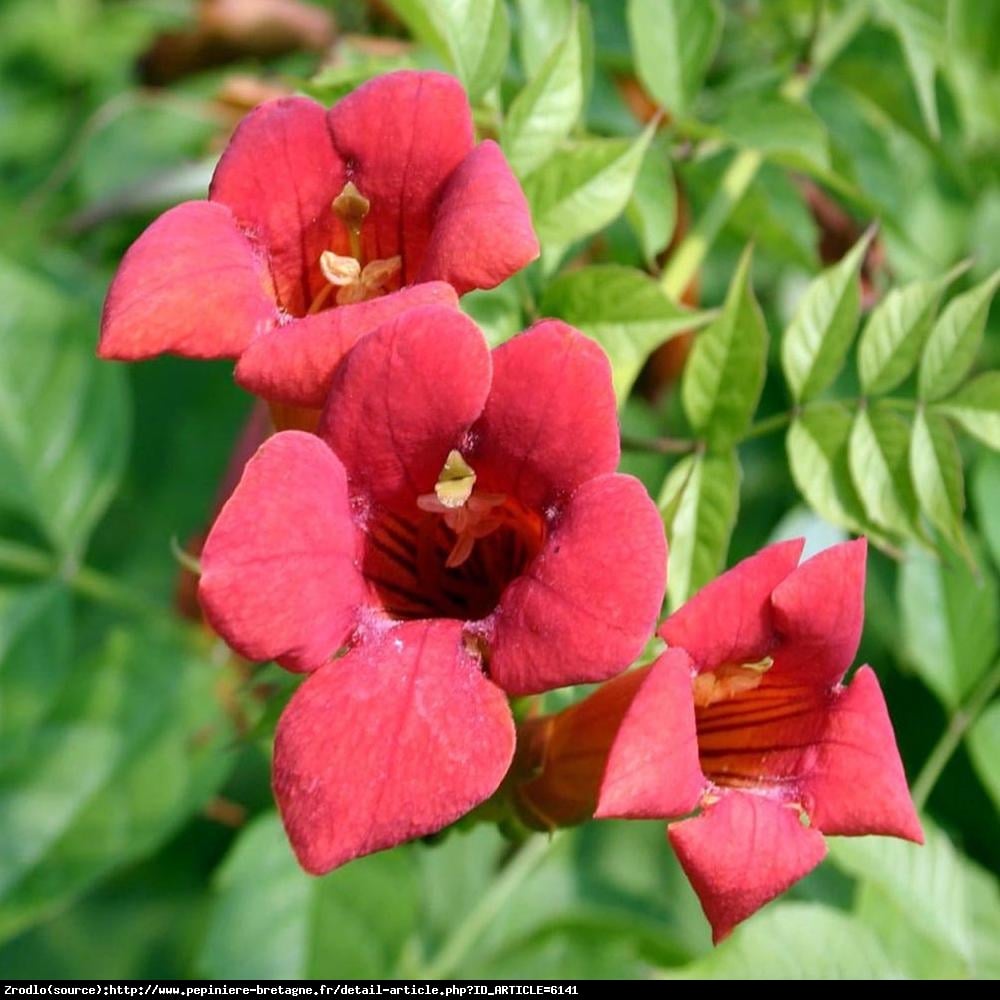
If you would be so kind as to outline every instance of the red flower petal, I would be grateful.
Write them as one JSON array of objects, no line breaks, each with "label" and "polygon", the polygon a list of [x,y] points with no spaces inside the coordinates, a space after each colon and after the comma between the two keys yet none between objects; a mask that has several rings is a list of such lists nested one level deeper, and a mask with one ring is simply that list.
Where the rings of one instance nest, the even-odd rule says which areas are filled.
[{"label": "red flower petal", "polygon": [[771,650],[775,642],[770,600],[773,589],[796,568],[804,542],[802,538],[773,544],[744,560],[705,586],[661,625],[658,633],[671,646],[683,647],[700,669],[710,669],[726,663],[745,663],[758,661]]},{"label": "red flower petal", "polygon": [[484,489],[516,496],[522,503],[539,510],[571,493],[580,483],[616,469],[620,452],[616,408],[608,359],[596,343],[561,321],[544,320],[493,351],[493,385],[483,414],[474,431],[478,443],[472,461]]},{"label": "red flower petal", "polygon": [[497,144],[487,140],[469,154],[447,182],[434,218],[433,230],[417,277],[418,281],[437,279],[448,281],[461,294],[475,288],[492,288],[538,257],[539,249],[525,196]]},{"label": "red flower petal", "polygon": [[364,338],[349,353],[336,371],[319,430],[347,468],[352,493],[416,514],[415,497],[432,491],[450,450],[461,446],[462,436],[481,411],[489,390],[491,365],[489,349],[476,325],[460,312],[440,306],[425,306],[406,311]]},{"label": "red flower petal", "polygon": [[303,868],[318,875],[353,859],[441,829],[489,797],[499,787],[514,751],[514,727],[505,696],[482,675],[479,663],[464,650],[460,622],[438,620],[409,622],[383,632],[377,640],[365,642],[311,676],[296,693],[282,715],[277,729],[274,762],[274,789],[288,834]]},{"label": "red flower petal", "polygon": [[606,765],[596,816],[606,818],[672,818],[693,810],[707,784],[699,763],[692,686],[692,662],[682,649],[670,649],[655,662],[624,716]]},{"label": "red flower petal", "polygon": [[766,677],[768,683],[789,680],[796,684],[832,685],[839,682],[853,661],[860,641],[864,612],[866,541],[862,538],[826,549],[806,561],[775,588],[772,597],[773,622],[782,642],[774,652],[774,665]]},{"label": "red flower petal", "polygon": [[362,228],[362,245],[367,260],[384,259],[399,254],[403,259],[403,284],[412,283],[418,275],[434,222],[434,211],[445,182],[474,146],[471,112],[464,90],[455,78],[436,72],[399,71],[375,78],[345,97],[329,111],[329,124],[335,146],[347,169],[347,175],[370,202],[370,212]]},{"label": "red flower petal", "polygon": [[199,596],[208,621],[233,649],[252,660],[275,660],[292,670],[313,670],[335,654],[354,627],[367,590],[357,567],[359,542],[349,509],[344,468],[321,439],[300,431],[287,431],[270,438],[247,465],[241,481],[219,515],[202,550]]},{"label": "red flower petal", "polygon": [[453,288],[443,282],[427,282],[367,301],[333,308],[294,321],[254,340],[240,358],[236,368],[236,381],[249,391],[268,400],[295,406],[320,409],[325,402],[336,367],[355,343],[378,326],[399,314],[416,306],[434,304],[457,307],[457,297]]},{"label": "red flower petal", "polygon": [[735,926],[812,870],[826,855],[826,846],[820,831],[803,825],[796,810],[765,796],[740,792],[725,792],[718,802],[708,807],[698,816],[669,826],[669,839],[713,929],[713,939],[716,943],[728,935]]},{"label": "red flower petal", "polygon": [[349,252],[346,231],[331,209],[332,200],[339,194],[346,180],[343,164],[333,148],[324,107],[307,98],[295,97],[266,102],[247,115],[237,128],[216,169],[210,189],[210,200],[228,205],[240,226],[266,249],[279,300],[285,310],[294,315],[305,315],[314,296],[326,283],[319,269],[319,256],[329,248],[343,254]]},{"label": "red flower petal", "polygon": [[544,547],[523,575],[514,580],[504,593],[495,616],[489,668],[491,678],[511,695],[531,694],[573,684],[604,680],[619,673],[639,654],[652,633],[662,601],[666,572],[666,544],[658,511],[642,485],[632,477],[614,474],[596,478],[581,485],[554,522]]},{"label": "red flower petal", "polygon": [[259,259],[225,207],[202,201],[191,201],[176,206],[154,221],[128,250],[111,285],[104,309],[98,353],[101,357],[120,360],[137,360],[168,352],[195,358],[237,357],[254,335],[271,327],[278,319],[265,263]]},{"label": "red flower petal", "polygon": [[817,747],[817,759],[802,784],[803,804],[816,828],[830,835],[854,835],[877,834],[895,836],[922,843],[923,834],[908,788],[885,701],[875,673],[865,665],[857,671],[848,687],[839,691],[827,715],[824,735]]}]

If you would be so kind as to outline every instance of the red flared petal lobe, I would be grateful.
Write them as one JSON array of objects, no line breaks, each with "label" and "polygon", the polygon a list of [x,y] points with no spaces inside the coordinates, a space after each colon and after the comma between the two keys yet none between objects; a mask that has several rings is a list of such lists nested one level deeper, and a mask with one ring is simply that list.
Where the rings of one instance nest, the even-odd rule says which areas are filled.
[{"label": "red flared petal lobe", "polygon": [[359,569],[359,536],[352,521],[343,466],[318,437],[299,431],[287,431],[270,438],[247,465],[243,477],[216,520],[202,552],[199,597],[208,621],[235,651],[255,661],[274,659],[291,670],[311,671],[331,658],[354,628],[367,591]]},{"label": "red flared petal lobe", "polygon": [[875,672],[865,665],[857,671],[848,687],[837,692],[827,717],[823,740],[818,744],[815,764],[802,782],[802,802],[815,827],[826,834],[850,836],[872,834],[896,836],[922,844],[923,834],[908,788],[885,701]]},{"label": "red flared petal lobe", "polygon": [[494,374],[492,388],[481,420],[475,428],[476,444],[474,466],[485,489],[512,495],[528,506],[540,509],[567,496],[583,482],[616,469],[620,453],[616,406],[607,356],[597,344],[573,328],[557,320],[544,320],[493,351]]},{"label": "red flared petal lobe", "polygon": [[347,468],[352,495],[363,495],[376,502],[412,512],[417,496],[432,492],[450,450],[461,446],[461,438],[482,410],[490,386],[491,362],[489,349],[477,326],[459,311],[441,306],[424,306],[406,311],[361,340],[347,355],[335,374],[319,430]]},{"label": "red flared petal lobe", "polygon": [[707,783],[699,763],[692,686],[693,664],[683,649],[669,649],[655,662],[624,716],[606,765],[596,815],[601,818],[671,818],[685,814],[695,808]]},{"label": "red flared petal lobe", "polygon": [[683,647],[700,669],[709,669],[727,663],[755,662],[767,654],[775,643],[770,600],[773,589],[798,566],[804,539],[795,539],[771,545],[741,562],[705,586],[661,625],[658,633],[669,645]]},{"label": "red flared petal lobe", "polygon": [[530,213],[525,196],[497,144],[487,140],[472,151],[449,179],[434,218],[434,225],[417,280],[439,279],[449,282],[461,294],[473,289],[491,289],[538,257],[540,247],[532,227]]},{"label": "red flared petal lobe", "polygon": [[735,925],[746,919],[817,866],[826,855],[826,847],[822,833],[801,823],[797,810],[769,797],[736,791],[723,793],[720,799],[696,817],[669,826],[669,839],[712,927],[715,943],[726,937]]},{"label": "red flared petal lobe", "polygon": [[516,578],[504,593],[494,618],[489,675],[510,695],[526,695],[574,684],[603,681],[619,673],[635,659],[652,633],[662,603],[666,573],[666,545],[659,513],[641,483],[629,476],[611,474],[582,484],[553,523],[543,549],[521,577]]},{"label": "red flared petal lobe", "polygon": [[274,759],[274,789],[289,838],[303,868],[320,875],[350,860],[440,830],[489,797],[502,781],[513,755],[515,735],[512,718],[504,695],[482,675],[479,662],[465,651],[459,622],[438,620],[405,623],[367,640],[310,677],[298,690],[283,713],[277,729]]},{"label": "red flared petal lobe", "polygon": [[321,409],[326,399],[336,367],[354,344],[377,327],[399,314],[417,306],[438,304],[457,308],[458,299],[453,288],[444,282],[427,282],[367,301],[333,308],[294,321],[254,340],[240,358],[236,368],[236,381],[247,390],[267,400],[293,406]]},{"label": "red flared petal lobe", "polygon": [[419,273],[434,223],[434,212],[447,179],[473,148],[474,141],[471,112],[464,90],[455,78],[439,72],[400,71],[375,78],[352,92],[329,111],[329,124],[335,146],[348,169],[348,176],[370,202],[370,212],[362,228],[362,243],[366,259],[384,259],[400,254],[403,259],[403,284],[413,283]]},{"label": "red flared petal lobe", "polygon": [[242,120],[218,164],[210,188],[210,199],[230,207],[240,227],[266,250],[282,308],[294,315],[304,315],[325,280],[318,266],[321,253],[329,248],[346,254],[348,246],[346,231],[330,207],[346,181],[344,167],[333,147],[323,106],[307,98],[292,97],[263,103]]},{"label": "red flared petal lobe", "polygon": [[103,358],[133,361],[168,353],[201,359],[237,357],[254,336],[272,327],[279,320],[265,265],[236,226],[227,208],[200,200],[177,205],[153,222],[128,250],[110,286],[103,313],[98,354]]},{"label": "red flared petal lobe", "polygon": [[859,644],[863,625],[866,553],[866,540],[862,538],[826,549],[806,561],[775,588],[772,597],[773,623],[780,637],[780,645],[774,653],[774,666],[767,681],[793,681],[798,684],[832,685],[839,682],[854,660]]}]

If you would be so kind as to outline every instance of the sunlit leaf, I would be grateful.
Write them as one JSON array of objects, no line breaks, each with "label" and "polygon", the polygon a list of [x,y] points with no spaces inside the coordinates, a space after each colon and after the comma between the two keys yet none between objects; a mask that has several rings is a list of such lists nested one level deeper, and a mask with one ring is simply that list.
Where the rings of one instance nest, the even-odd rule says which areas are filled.
[{"label": "sunlit leaf", "polygon": [[810,400],[824,390],[836,376],[842,366],[856,329],[860,306],[859,270],[873,234],[870,230],[839,263],[827,269],[810,283],[799,302],[794,316],[781,341],[781,360],[786,379],[796,401]]},{"label": "sunlit leaf", "polygon": [[583,97],[580,38],[575,14],[569,22],[565,36],[510,105],[501,133],[501,142],[510,164],[518,175],[524,177],[547,160],[569,134],[581,113]]},{"label": "sunlit leaf", "polygon": [[542,315],[558,317],[577,327],[599,342],[608,354],[612,365],[612,376],[619,403],[626,398],[645,360],[654,349],[681,332],[703,326],[710,314],[690,312],[679,307],[670,300],[656,281],[640,271],[618,265],[594,265],[560,275],[548,287],[541,303]]},{"label": "sunlit leaf", "polygon": [[957,443],[949,425],[943,417],[920,410],[915,416],[910,451],[910,467],[912,479],[921,508],[933,525],[958,549],[964,551],[963,515],[965,506],[963,466]]},{"label": "sunlit leaf", "polygon": [[687,113],[699,89],[717,48],[721,34],[723,15],[717,0],[628,0],[627,13],[629,32],[638,75],[651,95],[675,117],[682,117]]},{"label": "sunlit leaf", "polygon": [[1000,372],[992,371],[976,377],[952,395],[934,405],[934,409],[957,422],[966,432],[980,440],[993,450],[1000,451]]},{"label": "sunlit leaf", "polygon": [[910,428],[906,421],[888,408],[877,404],[857,411],[851,431],[848,453],[849,466],[854,487],[870,520],[887,531],[904,536],[914,535],[917,530],[917,503],[910,471],[909,454]]},{"label": "sunlit leaf", "polygon": [[957,386],[968,372],[974,361],[983,337],[983,333],[993,296],[1000,282],[1000,271],[987,280],[950,301],[935,323],[924,349],[920,364],[918,385],[921,398],[932,400],[945,396]]},{"label": "sunlit leaf", "polygon": [[858,348],[858,368],[863,391],[867,394],[881,394],[893,389],[911,372],[916,364],[930,329],[941,294],[957,273],[958,269],[941,278],[917,281],[890,291],[872,312],[860,336]]},{"label": "sunlit leaf", "polygon": [[735,452],[712,453],[708,452],[685,457],[672,469],[660,498],[661,511],[666,511],[665,525],[670,548],[670,570],[668,584],[668,598],[671,608],[676,608],[722,571],[738,509],[741,469]]}]

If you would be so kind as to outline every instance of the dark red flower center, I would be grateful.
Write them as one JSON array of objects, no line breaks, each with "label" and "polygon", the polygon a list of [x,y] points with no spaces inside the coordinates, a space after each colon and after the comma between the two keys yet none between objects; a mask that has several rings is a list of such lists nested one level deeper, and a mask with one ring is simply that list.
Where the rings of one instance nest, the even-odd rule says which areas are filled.
[{"label": "dark red flower center", "polygon": [[703,772],[717,787],[766,788],[780,791],[787,790],[790,798],[795,798],[795,785],[814,763],[823,715],[824,693],[814,688],[780,683],[767,676],[772,662],[767,658],[755,664],[726,664],[694,678],[694,694],[699,758]]},{"label": "dark red flower center", "polygon": [[487,617],[496,607],[506,587],[524,572],[544,544],[546,530],[543,517],[511,497],[483,492],[475,487],[475,474],[456,450],[448,458],[433,492],[419,497],[412,511],[396,512],[381,510],[367,524],[363,571],[385,612],[394,619],[453,618],[472,622]]}]

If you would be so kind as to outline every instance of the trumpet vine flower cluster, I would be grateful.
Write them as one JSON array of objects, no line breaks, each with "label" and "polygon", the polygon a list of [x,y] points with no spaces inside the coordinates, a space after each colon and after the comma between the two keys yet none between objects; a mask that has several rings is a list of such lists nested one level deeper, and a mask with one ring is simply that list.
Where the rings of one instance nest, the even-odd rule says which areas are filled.
[{"label": "trumpet vine flower cluster", "polygon": [[[637,479],[618,473],[619,435],[609,362],[597,343],[558,320],[543,320],[494,349],[457,306],[461,294],[503,282],[539,254],[525,198],[497,145],[474,142],[471,113],[458,82],[438,72],[399,72],[372,81],[327,110],[303,97],[265,103],[244,120],[220,160],[207,200],[181,204],[154,221],[127,253],[107,295],[99,353],[131,361],[169,352],[196,358],[236,358],[236,381],[280,412],[309,411],[309,420],[271,435],[249,461],[207,535],[198,594],[207,622],[239,655],[306,675],[277,723],[273,787],[292,847],[306,871],[320,874],[363,855],[441,830],[491,798],[514,809],[523,823],[543,830],[599,817],[667,818],[671,842],[719,938],[822,860],[825,834],[921,836],[876,675],[866,666],[842,684],[858,646],[863,615],[864,541],[832,548],[799,565],[801,542],[773,545],[717,579],[659,625],[668,649],[650,666],[629,670],[655,632],[666,588],[667,546],[658,509]],[[529,715],[516,726],[511,701],[586,682],[598,690],[557,715]]]}]

